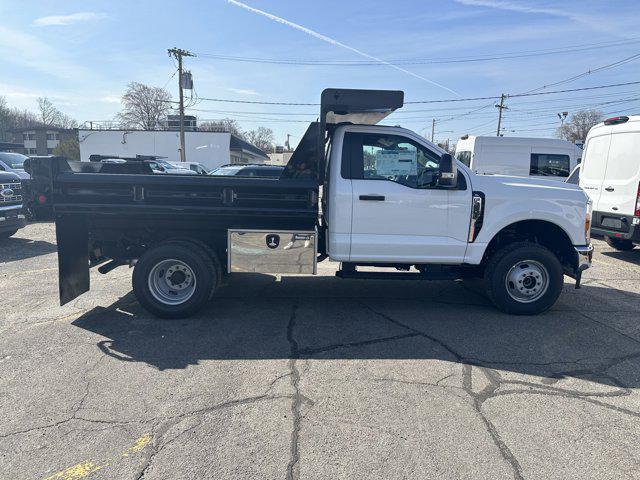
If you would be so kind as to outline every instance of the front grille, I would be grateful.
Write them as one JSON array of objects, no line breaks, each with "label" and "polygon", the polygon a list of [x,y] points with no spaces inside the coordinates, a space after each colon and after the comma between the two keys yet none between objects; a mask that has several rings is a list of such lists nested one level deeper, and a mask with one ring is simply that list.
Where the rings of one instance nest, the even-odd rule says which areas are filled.
[{"label": "front grille", "polygon": [[4,184],[0,184],[0,205],[13,204],[22,202],[22,187],[21,183],[6,183]]}]

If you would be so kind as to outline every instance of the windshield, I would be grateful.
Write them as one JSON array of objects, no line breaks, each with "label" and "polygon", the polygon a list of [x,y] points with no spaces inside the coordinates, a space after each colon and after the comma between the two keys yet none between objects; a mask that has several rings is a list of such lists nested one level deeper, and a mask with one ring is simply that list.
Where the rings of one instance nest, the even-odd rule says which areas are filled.
[{"label": "windshield", "polygon": [[210,173],[212,175],[221,175],[228,176],[235,175],[240,170],[245,167],[240,166],[238,167],[221,167],[215,170]]},{"label": "windshield", "polygon": [[28,157],[22,154],[5,152],[0,152],[0,159],[5,163],[12,169],[17,169],[24,170],[24,162]]}]

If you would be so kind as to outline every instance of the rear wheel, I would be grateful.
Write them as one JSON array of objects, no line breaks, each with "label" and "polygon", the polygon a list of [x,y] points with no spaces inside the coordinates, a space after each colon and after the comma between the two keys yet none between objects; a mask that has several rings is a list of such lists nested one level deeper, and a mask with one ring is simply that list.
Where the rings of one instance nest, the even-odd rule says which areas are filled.
[{"label": "rear wheel", "polygon": [[133,275],[133,290],[138,300],[143,307],[155,315],[162,318],[182,318],[192,315],[202,308],[210,298],[217,285],[218,274],[216,265],[208,253],[197,244],[189,242],[167,242],[151,249],[140,258],[135,267]]},{"label": "rear wheel", "polygon": [[498,308],[507,313],[521,315],[531,315],[540,313],[550,308],[557,300],[562,290],[563,284],[563,268],[556,256],[543,246],[527,242],[519,242],[507,246],[496,252],[490,259],[485,272],[485,276],[489,297]]},{"label": "rear wheel", "polygon": [[1,232],[0,233],[0,238],[8,238],[12,236],[16,233],[17,233],[18,229],[14,229],[16,230],[12,230]]},{"label": "rear wheel", "polygon": [[632,250],[634,247],[633,241],[629,240],[622,239],[606,236],[605,236],[605,240],[608,245],[615,249],[619,251],[625,251]]}]

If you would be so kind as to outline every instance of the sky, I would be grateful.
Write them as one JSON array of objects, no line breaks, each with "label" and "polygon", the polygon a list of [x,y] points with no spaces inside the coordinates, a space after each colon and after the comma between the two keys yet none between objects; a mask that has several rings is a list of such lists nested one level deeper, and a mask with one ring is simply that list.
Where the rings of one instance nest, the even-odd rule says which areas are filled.
[{"label": "sky", "polygon": [[[637,0],[579,1],[489,0],[392,1],[220,0],[182,2],[156,1],[14,1],[0,0],[0,93],[11,106],[35,110],[37,97],[47,96],[62,111],[82,122],[111,120],[120,109],[120,99],[128,83],[134,81],[167,88],[175,100],[178,95],[174,61],[166,53],[174,45],[198,55],[185,60],[185,67],[193,73],[195,95],[187,112],[201,119],[235,118],[246,131],[263,125],[273,128],[278,145],[290,134],[293,147],[320,109],[314,105],[272,105],[210,101],[205,98],[260,102],[318,103],[322,89],[329,87],[392,89],[405,91],[405,101],[464,100],[408,104],[384,122],[409,128],[430,138],[435,118],[435,141],[454,140],[465,133],[496,135],[498,111],[495,99],[465,100],[471,98],[571,89],[640,81],[640,59],[628,58],[640,53],[640,5]],[[597,108],[605,114],[640,114],[640,84],[556,94],[506,98],[503,124],[505,136],[552,136],[561,122],[556,114],[567,111],[569,115],[582,108]],[[571,80],[574,76],[626,59],[630,60]]]}]

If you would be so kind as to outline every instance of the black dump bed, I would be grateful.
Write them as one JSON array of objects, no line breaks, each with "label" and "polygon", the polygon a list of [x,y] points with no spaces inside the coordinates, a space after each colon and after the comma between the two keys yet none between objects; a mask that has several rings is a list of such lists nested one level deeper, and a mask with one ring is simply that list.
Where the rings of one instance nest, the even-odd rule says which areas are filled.
[{"label": "black dump bed", "polygon": [[284,179],[189,175],[154,174],[145,162],[130,162],[123,164],[69,161],[60,157],[34,157],[29,160],[28,168],[32,178],[30,189],[33,202],[40,205],[50,205],[56,218],[67,215],[88,215],[93,222],[101,218],[134,218],[138,221],[156,221],[166,218],[178,220],[206,218],[209,225],[220,222],[226,227],[255,225],[256,221],[269,218],[278,222],[284,221],[301,222],[313,227],[317,216],[317,181],[310,177]]}]

